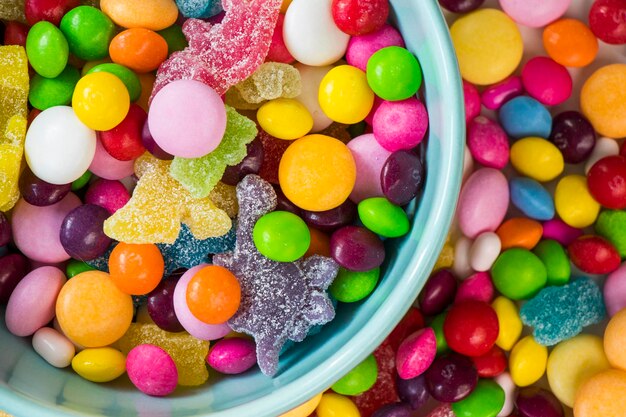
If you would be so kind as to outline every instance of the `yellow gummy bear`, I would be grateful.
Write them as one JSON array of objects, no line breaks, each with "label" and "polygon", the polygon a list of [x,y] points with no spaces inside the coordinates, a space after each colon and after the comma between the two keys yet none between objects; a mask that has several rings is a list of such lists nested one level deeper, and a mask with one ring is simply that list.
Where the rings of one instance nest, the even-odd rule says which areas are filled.
[{"label": "yellow gummy bear", "polygon": [[209,349],[209,342],[197,339],[185,332],[177,333],[166,332],[153,324],[145,324],[133,323],[125,334],[115,345],[126,355],[135,347],[142,344],[151,344],[160,347],[170,355],[175,363],[178,373],[178,384],[184,386],[197,386],[206,382],[209,375],[205,362]]},{"label": "yellow gummy bear", "polygon": [[271,100],[279,98],[294,98],[300,95],[302,87],[300,73],[296,68],[288,64],[272,62],[268,62],[263,64],[248,78],[235,86],[244,100],[249,103],[260,103],[266,100]]},{"label": "yellow gummy bear", "polygon": [[129,202],[104,222],[104,233],[113,239],[127,243],[174,243],[178,236],[182,222],[188,225],[195,238],[201,240],[224,235],[231,229],[232,221],[226,212],[215,205],[210,196],[195,200],[183,186],[169,175],[171,161],[160,160],[147,153],[135,160],[135,173],[140,178]]}]

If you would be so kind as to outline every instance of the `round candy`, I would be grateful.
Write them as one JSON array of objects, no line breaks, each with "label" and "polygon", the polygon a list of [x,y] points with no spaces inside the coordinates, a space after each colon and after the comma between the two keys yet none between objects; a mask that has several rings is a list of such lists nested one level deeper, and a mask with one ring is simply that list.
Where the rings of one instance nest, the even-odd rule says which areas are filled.
[{"label": "round candy", "polygon": [[625,356],[626,347],[623,343],[623,336],[626,329],[626,310],[622,310],[611,318],[606,328],[604,335],[604,349],[607,358],[612,367],[626,370],[626,354]]},{"label": "round candy", "polygon": [[72,258],[85,261],[94,259],[104,254],[111,244],[111,240],[108,236],[104,234],[103,227],[104,222],[110,215],[106,209],[96,205],[86,204],[76,208],[66,215],[61,226],[60,235],[60,240],[65,250]]},{"label": "round candy", "polygon": [[589,191],[596,201],[606,208],[617,209],[622,209],[626,208],[626,157],[617,155],[615,156],[609,156],[601,159],[592,166],[587,176],[587,182]]},{"label": "round candy", "polygon": [[518,387],[523,387],[531,385],[539,380],[545,372],[548,355],[548,349],[544,346],[537,343],[532,336],[526,336],[519,341],[513,348],[509,356],[509,368],[513,380]]},{"label": "round candy", "polygon": [[501,6],[506,13],[517,22],[526,26],[533,27],[541,27],[559,18],[565,13],[572,1],[570,0],[555,0],[547,2],[540,0],[499,0]]},{"label": "round candy", "polygon": [[98,132],[98,138],[108,153],[116,159],[124,161],[136,159],[146,151],[142,141],[142,133],[145,122],[147,119],[147,114],[141,107],[136,104],[131,104],[125,119],[111,130]]},{"label": "round candy", "polygon": [[346,226],[333,233],[331,237],[330,246],[331,254],[334,260],[341,266],[349,270],[362,272],[377,268],[381,265],[385,257],[385,249],[381,240],[373,233],[363,227],[353,226]]},{"label": "round candy", "polygon": [[[203,156],[214,150],[220,144],[226,128],[226,113],[223,102],[214,90],[199,81],[189,80],[178,80],[168,84],[156,94],[152,102],[148,116],[149,130],[156,143],[165,151],[173,155],[188,158],[195,158]],[[179,139],[185,137],[184,142]]]},{"label": "round candy", "polygon": [[498,123],[484,116],[478,116],[469,122],[467,126],[467,144],[473,158],[483,166],[500,169],[504,168],[507,164],[509,160],[509,142],[506,133]]},{"label": "round candy", "polygon": [[534,249],[534,253],[539,257],[546,267],[547,277],[547,285],[561,285],[565,284],[569,281],[571,272],[570,261],[564,248],[555,240],[548,239],[540,242]]},{"label": "round candy", "polygon": [[626,389],[626,372],[621,370],[607,370],[593,376],[577,390],[574,406],[574,411],[577,417],[616,416],[620,416],[626,408],[626,398],[623,394]]},{"label": "round candy", "polygon": [[111,41],[109,48],[109,54],[113,62],[127,67],[139,73],[144,73],[156,70],[163,61],[167,58],[168,46],[164,38],[155,32],[144,28],[132,28],[124,31],[116,35]]},{"label": "round candy", "polygon": [[256,346],[253,340],[240,337],[233,337],[220,340],[212,347],[207,358],[207,363],[214,369],[223,374],[239,374],[245,372],[257,363],[256,352]]},{"label": "round candy", "polygon": [[18,184],[20,192],[25,201],[32,205],[39,206],[46,206],[54,204],[60,201],[70,192],[71,188],[70,184],[59,185],[51,184],[36,177],[28,167],[26,167],[20,176]]},{"label": "round candy", "polygon": [[529,95],[545,105],[557,105],[563,103],[571,96],[573,85],[572,79],[567,69],[550,58],[544,57],[535,57],[528,61],[524,66],[522,70],[522,80],[525,90]]},{"label": "round candy", "polygon": [[422,374],[430,367],[436,356],[437,350],[436,335],[432,328],[426,327],[413,333],[403,340],[398,349],[396,357],[396,369],[400,378],[405,379],[409,379],[414,378]]},{"label": "round candy", "polygon": [[302,217],[308,225],[325,232],[333,232],[339,228],[352,224],[357,219],[357,207],[351,200],[347,200],[339,206],[333,209],[319,212],[303,210],[301,212]]},{"label": "round candy", "polygon": [[236,277],[227,269],[220,266],[211,265],[203,268],[196,272],[188,283],[186,294],[187,305],[194,316],[205,323],[214,325],[224,323],[232,317],[237,311],[239,307],[241,298],[241,287]]},{"label": "round candy", "polygon": [[[319,394],[307,401],[285,413],[279,417],[304,417],[312,415],[321,400],[323,393],[319,393]],[[292,0],[284,0],[283,5],[289,2]]]},{"label": "round candy", "polygon": [[82,261],[72,259],[67,263],[66,270],[67,279],[72,278],[80,273],[87,271],[96,270],[86,263]]},{"label": "round candy", "polygon": [[53,328],[47,327],[43,327],[33,334],[32,342],[33,348],[40,356],[53,366],[59,368],[64,368],[69,366],[75,354],[75,348],[70,340]]},{"label": "round candy", "polygon": [[113,250],[109,257],[108,265],[110,273],[110,278],[121,291],[127,294],[136,295],[143,295],[148,293],[155,289],[163,277],[164,269],[164,260],[158,247],[153,244],[128,244],[121,241]]},{"label": "round candy", "polygon": [[481,109],[481,98],[480,94],[475,86],[467,81],[463,80],[464,105],[465,107],[465,119],[467,123],[476,117],[480,115]]},{"label": "round candy", "polygon": [[[626,307],[625,297],[626,291],[626,266],[623,265],[608,276],[604,284],[603,292],[605,305],[606,305],[607,312],[610,317],[618,313],[618,312]],[[2,278],[0,276],[0,282],[2,282]],[[0,262],[4,259],[0,258]]]},{"label": "round candy", "polygon": [[470,265],[473,270],[481,272],[484,271],[488,271],[500,253],[502,245],[500,236],[498,234],[491,232],[484,232],[477,237],[472,244],[469,255],[470,257]]},{"label": "round candy", "polygon": [[126,369],[130,380],[139,390],[146,394],[153,396],[166,396],[174,391],[178,382],[178,372],[175,364],[173,360],[167,352],[161,348],[153,345],[144,344],[134,347],[128,354],[126,360]]},{"label": "round candy", "polygon": [[[551,194],[538,182],[532,179],[524,177],[517,177],[510,180],[511,200],[514,206],[518,208],[527,216],[536,220],[549,220],[554,217],[555,209]],[[542,232],[541,226],[539,228],[537,239],[532,245],[536,244]]]},{"label": "round candy", "polygon": [[333,0],[332,5],[332,11],[333,19],[338,28],[349,35],[356,36],[367,34],[378,30],[386,23],[389,12],[389,4],[388,0]]},{"label": "round candy", "polygon": [[355,124],[365,119],[372,109],[374,101],[374,94],[370,88],[366,74],[361,70],[355,67],[348,65],[341,65],[332,69],[325,75],[320,84],[318,98],[319,104],[324,113],[333,121],[346,124]]},{"label": "round candy", "polygon": [[373,54],[367,63],[367,82],[377,96],[384,100],[393,101],[398,101],[407,99],[414,96],[420,88],[422,81],[422,73],[420,65],[415,56],[405,48],[397,46],[390,46],[379,50]]},{"label": "round candy", "polygon": [[168,27],[175,23],[178,16],[178,10],[174,1],[170,0],[104,0],[99,3],[102,11],[114,21],[118,25],[125,28],[141,27],[152,30],[160,30]]},{"label": "round candy", "polygon": [[600,206],[590,193],[587,184],[587,180],[584,176],[576,175],[569,175],[562,178],[557,184],[554,196],[556,210],[560,218],[568,225],[577,228],[583,228],[589,226],[594,223],[600,210]]},{"label": "round candy", "polygon": [[358,206],[359,217],[364,226],[381,236],[390,238],[402,236],[408,232],[410,228],[410,223],[407,215],[402,208],[393,204],[383,197],[376,197],[362,200]]},{"label": "round candy", "polygon": [[598,52],[599,47],[597,39],[589,27],[579,20],[566,18],[556,21],[546,26],[543,32],[543,42],[544,48],[550,57],[559,64],[570,67],[583,67],[588,65],[593,62]]},{"label": "round candy", "polygon": [[468,396],[474,389],[478,381],[478,374],[470,359],[460,355],[454,353],[437,358],[426,372],[425,375],[428,391],[435,400],[443,402],[457,402]]},{"label": "round candy", "polygon": [[14,21],[10,21],[5,23],[5,27],[6,26],[4,34],[4,45],[17,45],[25,47],[27,37],[30,27],[20,22]]},{"label": "round candy", "polygon": [[514,408],[514,399],[516,392],[517,388],[512,380],[510,375],[507,371],[495,377],[494,380],[504,390],[505,394],[505,401],[501,411],[500,411],[499,415],[509,415],[513,416],[512,412]]},{"label": "round candy", "polygon": [[575,111],[566,111],[554,117],[552,130],[549,140],[554,143],[561,152],[566,163],[579,163],[587,159],[592,152],[596,143],[596,137],[593,128],[587,119],[579,113]]},{"label": "round candy", "polygon": [[30,65],[40,75],[47,78],[54,78],[61,74],[65,68],[68,60],[69,54],[68,43],[64,35],[56,26],[49,22],[45,21],[40,21],[33,26],[28,32],[28,36],[26,40],[26,51]]},{"label": "round candy", "polygon": [[300,73],[302,87],[300,95],[296,99],[306,107],[313,118],[313,126],[311,130],[314,133],[324,130],[331,125],[333,121],[326,115],[320,106],[319,99],[319,87],[326,74],[334,67],[330,66],[324,66],[318,67],[305,65],[301,63],[296,63],[295,67]]},{"label": "round candy", "polygon": [[125,86],[119,78],[107,72],[98,72],[84,76],[78,83],[75,88],[72,100],[72,104],[77,117],[87,126],[92,129],[97,130],[104,131],[112,129],[125,119],[128,113],[130,105],[130,100],[128,91]]},{"label": "round candy", "polygon": [[626,37],[625,33],[626,27],[626,16],[624,16],[624,2],[621,0],[595,0],[589,11],[589,24],[591,29],[596,36],[603,41],[610,44],[622,44],[626,43]]},{"label": "round candy", "polygon": [[473,357],[472,360],[480,377],[485,378],[493,378],[503,373],[507,368],[508,364],[506,355],[502,349],[495,345],[490,351],[483,355],[478,357]]},{"label": "round candy", "polygon": [[551,181],[562,173],[564,168],[564,161],[563,156],[557,147],[546,139],[535,137],[528,137],[515,142],[511,148],[511,162],[514,168],[520,173],[538,181],[544,182]]},{"label": "round candy", "polygon": [[365,134],[352,139],[347,145],[353,157],[356,164],[356,175],[354,188],[350,194],[350,199],[357,203],[366,198],[384,196],[380,179],[383,167],[392,153],[382,147],[376,140],[374,134]]},{"label": "round candy", "polygon": [[376,359],[373,354],[371,354],[338,381],[331,386],[332,390],[339,394],[354,396],[358,395],[370,389],[376,382],[378,374],[378,367]]},{"label": "round candy", "polygon": [[89,74],[99,72],[108,72],[118,77],[124,84],[128,90],[131,102],[137,101],[141,95],[142,91],[141,83],[138,76],[131,70],[121,65],[114,63],[110,63],[106,62],[95,66],[87,71],[86,74]]},{"label": "round candy", "polygon": [[253,230],[253,239],[256,247],[259,252],[270,259],[280,262],[292,262],[302,257],[306,252],[310,246],[311,238],[309,230],[305,222],[298,216],[286,211],[275,211],[262,216],[256,223]]},{"label": "round candy", "polygon": [[100,140],[96,140],[96,149],[94,157],[89,169],[93,174],[101,178],[109,180],[120,180],[134,174],[134,161],[121,161],[114,158],[106,151]]},{"label": "round candy", "polygon": [[80,177],[71,183],[71,190],[73,191],[77,191],[81,190],[91,181],[93,174],[89,171],[85,171]]},{"label": "round candy", "polygon": [[142,143],[145,148],[154,156],[159,159],[166,160],[173,160],[174,156],[166,152],[157,144],[152,135],[149,128],[149,122],[147,119],[143,126],[142,133]]},{"label": "round candy", "polygon": [[521,389],[517,394],[515,405],[521,417],[563,417],[564,415],[563,407],[557,398],[551,392],[541,388],[535,387]]},{"label": "round candy", "polygon": [[155,324],[165,331],[174,333],[184,331],[184,329],[176,316],[174,306],[174,293],[178,280],[171,277],[162,280],[156,288],[148,294],[147,303],[146,303],[149,316]]},{"label": "round candy", "polygon": [[427,388],[425,375],[423,374],[419,376],[411,379],[403,379],[397,376],[395,381],[398,394],[401,401],[410,405],[413,410],[416,410],[425,405],[430,397],[430,395]]},{"label": "round candy", "polygon": [[568,245],[584,233],[583,231],[577,228],[570,226],[561,220],[556,218],[543,223],[543,238],[548,239],[553,239],[562,244],[563,245]]},{"label": "round candy", "polygon": [[257,112],[257,119],[262,129],[271,135],[280,139],[291,140],[300,138],[309,133],[313,126],[313,119],[307,108],[297,100],[288,98],[280,98],[271,100],[261,106]]},{"label": "round candy", "polygon": [[339,272],[329,289],[330,294],[339,301],[347,303],[360,301],[369,295],[376,288],[380,274],[380,269],[378,268],[363,272],[351,271],[344,268],[340,268]]},{"label": "round candy", "polygon": [[452,403],[451,408],[456,416],[467,416],[496,417],[500,412],[505,402],[505,392],[495,381],[489,380],[479,380],[475,388],[469,396],[458,402]]},{"label": "round candy", "polygon": [[366,71],[368,61],[373,54],[379,50],[386,47],[392,46],[405,47],[404,42],[402,37],[398,30],[386,23],[381,29],[369,34],[351,37],[348,46],[346,53],[346,60],[349,64],[362,70]]},{"label": "round candy", "polygon": [[419,305],[422,313],[428,316],[434,316],[444,311],[453,301],[456,293],[457,283],[453,274],[448,269],[441,269],[430,276],[419,295]]},{"label": "round candy", "polygon": [[[361,414],[355,404],[347,397],[333,393],[324,393],[315,411],[318,417],[334,417],[338,416],[347,417],[360,417]],[[299,0],[294,0],[295,4]]]},{"label": "round candy", "polygon": [[85,349],[78,353],[72,360],[71,364],[74,371],[82,377],[93,382],[108,382],[118,378],[126,372],[126,357],[118,350],[108,347],[101,348],[91,348]]},{"label": "round candy", "polygon": [[461,74],[464,79],[476,85],[487,85],[496,83],[508,77],[517,67],[521,60],[523,52],[523,43],[519,30],[515,24],[509,17],[499,10],[486,8],[471,13],[461,17],[452,24],[450,31],[452,39],[458,58]]},{"label": "round candy", "polygon": [[0,303],[5,304],[8,302],[10,296],[18,284],[29,271],[30,267],[28,259],[24,256],[16,253],[13,253],[0,257]]},{"label": "round candy", "polygon": [[32,106],[40,110],[44,110],[56,106],[70,104],[74,88],[80,78],[80,72],[74,67],[68,64],[63,71],[54,78],[47,78],[37,74],[31,79],[29,95],[29,101]]},{"label": "round candy", "polygon": [[425,107],[419,99],[415,98],[410,98],[405,100],[393,102],[389,101],[383,101],[374,113],[373,124],[373,132],[376,139],[384,148],[390,151],[407,150],[414,148],[422,141],[428,128],[428,114]]},{"label": "round candy", "polygon": [[502,106],[499,113],[499,119],[502,126],[509,136],[518,139],[526,137],[536,137],[545,138],[549,137],[552,126],[552,119],[550,113],[543,105],[533,98],[525,96],[521,96],[512,99]]},{"label": "round candy", "polygon": [[243,160],[239,164],[232,166],[227,166],[221,181],[222,182],[228,185],[236,186],[247,174],[258,174],[263,163],[264,155],[263,145],[260,139],[257,138],[247,145],[247,154]]},{"label": "round candy", "polygon": [[449,347],[453,350],[467,356],[480,356],[486,353],[493,347],[498,336],[499,329],[498,318],[495,312],[491,306],[484,302],[472,300],[459,302],[454,304],[447,314],[444,324],[444,334]]},{"label": "round candy", "polygon": [[115,26],[109,17],[100,10],[94,7],[88,6],[79,6],[69,11],[62,19],[59,27],[67,39],[69,46],[69,51],[78,58],[88,61],[98,60],[107,57],[108,53],[109,44],[115,33]]},{"label": "round candy", "polygon": [[[290,64],[295,61],[294,57],[289,52],[285,44],[283,35],[284,21],[284,14],[279,14],[279,16],[272,36],[272,40],[270,46],[266,59],[267,62],[277,62]],[[183,34],[183,39],[185,39]]]},{"label": "round candy", "polygon": [[521,95],[524,91],[523,85],[520,77],[516,76],[510,76],[504,80],[488,87],[482,92],[481,99],[482,103],[487,109],[494,110],[499,110],[504,104],[512,99]]},{"label": "round candy", "polygon": [[535,295],[538,291],[544,287],[547,281],[547,273],[544,265],[538,257],[528,250],[519,248],[514,248],[504,251],[498,258],[492,268],[491,273],[495,287],[504,295],[513,300],[527,299]]},{"label": "round candy", "polygon": [[100,178],[93,182],[89,187],[85,195],[85,204],[92,204],[103,207],[111,214],[113,214],[127,203],[130,199],[130,195],[126,188],[120,181],[108,180]]},{"label": "round candy", "polygon": [[64,14],[68,12],[71,9],[79,5],[78,0],[26,0],[24,3],[24,14],[29,25],[33,25],[38,22],[44,20],[58,26]]},{"label": "round candy", "polygon": [[455,298],[455,303],[467,300],[473,300],[487,302],[487,303],[491,301],[495,293],[491,278],[488,273],[483,271],[484,272],[478,272],[463,280],[458,289]]},{"label": "round candy", "polygon": [[398,151],[393,153],[388,157],[383,166],[381,171],[380,178],[381,187],[384,195],[389,201],[396,205],[403,206],[407,204],[414,198],[415,198],[422,188],[424,183],[424,169],[419,157],[412,152],[406,151]]},{"label": "round candy", "polygon": [[484,0],[439,0],[439,4],[448,10],[454,13],[467,13],[475,10],[479,8],[484,2]]},{"label": "round candy", "polygon": [[[620,154],[619,144],[614,139],[602,137],[600,137],[597,141],[592,151],[585,164],[584,172],[587,174],[593,165],[598,161],[603,158],[607,156],[616,155]],[[624,152],[621,152],[622,156],[624,156]]]},{"label": "round candy", "polygon": [[[163,37],[168,45],[168,56],[175,52],[184,50],[188,46],[188,42],[182,30],[182,25],[174,24],[170,26],[157,32],[159,35]],[[282,25],[281,27],[281,35],[282,33]],[[268,61],[269,59],[269,53],[268,55]]]},{"label": "round candy", "polygon": [[[614,138],[620,138],[626,136],[626,91],[626,64],[613,64],[597,69],[585,82],[580,93],[580,105],[582,112],[589,120],[597,132],[602,135]],[[613,94],[606,94],[609,90]]]}]

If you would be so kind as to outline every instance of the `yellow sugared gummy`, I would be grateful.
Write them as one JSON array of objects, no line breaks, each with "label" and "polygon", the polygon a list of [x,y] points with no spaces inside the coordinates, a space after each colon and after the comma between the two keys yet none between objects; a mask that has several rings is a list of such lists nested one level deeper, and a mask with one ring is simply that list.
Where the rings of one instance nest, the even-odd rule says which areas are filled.
[{"label": "yellow sugared gummy", "polygon": [[555,346],[549,356],[547,364],[547,375],[551,391],[563,403],[569,407],[573,407],[577,390],[590,378],[603,371],[611,368],[604,352],[602,338],[592,335],[582,334],[561,342]]},{"label": "yellow sugared gummy", "polygon": [[360,417],[360,412],[352,400],[348,397],[334,393],[324,393],[315,411],[318,417]]},{"label": "yellow sugared gummy", "polygon": [[527,137],[516,141],[511,148],[510,156],[513,167],[522,174],[541,182],[544,182],[552,180],[562,173],[564,168],[564,160],[562,154],[556,146],[548,140],[537,137]]},{"label": "yellow sugared gummy", "polygon": [[189,192],[177,181],[170,176],[169,171],[171,161],[160,160],[146,153],[135,161],[135,173],[140,178],[129,202],[104,222],[104,232],[113,239],[128,243],[174,243],[179,233],[182,222],[188,225],[193,235],[200,240],[224,235],[230,230],[232,223],[227,213],[216,206],[210,198],[194,199]]},{"label": "yellow sugared gummy", "polygon": [[284,153],[279,164],[279,180],[282,190],[289,200],[302,209],[314,211],[325,211],[339,206],[347,199],[354,187],[356,176],[356,165],[351,153],[345,144],[334,138],[317,134],[304,137],[293,142]]},{"label": "yellow sugared gummy", "polygon": [[599,134],[613,138],[621,138],[626,136],[626,64],[611,64],[603,67],[594,72],[585,82],[582,88],[580,96],[580,106],[583,113],[589,120]]},{"label": "yellow sugared gummy", "polygon": [[503,296],[499,296],[492,302],[492,306],[498,318],[499,328],[500,329],[496,343],[499,347],[506,351],[511,350],[519,338],[522,332],[523,326],[517,307],[514,302]]},{"label": "yellow sugared gummy", "polygon": [[297,100],[288,98],[278,98],[270,101],[262,105],[257,112],[257,119],[261,128],[269,134],[279,139],[290,140],[298,139],[309,133],[313,126],[313,119],[307,108]]},{"label": "yellow sugared gummy", "polygon": [[238,110],[257,110],[266,102],[254,103],[250,103],[245,100],[244,99],[239,91],[236,87],[231,87],[225,94],[225,104]]},{"label": "yellow sugared gummy", "polygon": [[135,347],[142,344],[152,344],[160,347],[170,355],[175,363],[178,371],[178,384],[184,386],[195,386],[200,385],[206,382],[209,376],[205,362],[209,349],[209,342],[197,339],[185,332],[177,333],[173,333],[167,332],[152,324],[143,324],[133,323],[125,334],[116,344],[123,353],[126,354]]},{"label": "yellow sugared gummy", "polygon": [[604,348],[608,361],[614,368],[618,368],[626,371],[626,309],[623,309],[611,318],[605,330],[604,337]]},{"label": "yellow sugared gummy", "polygon": [[462,77],[473,84],[482,85],[487,85],[499,82],[513,73],[521,61],[523,53],[523,43],[521,35],[514,21],[500,10],[485,8],[465,15],[457,19],[452,25],[450,29],[451,36],[456,52]]},{"label": "yellow sugared gummy", "polygon": [[320,84],[318,98],[321,109],[329,118],[336,122],[347,124],[355,124],[365,119],[372,109],[374,101],[374,94],[367,81],[366,73],[358,68],[348,65],[341,65],[332,69],[325,75]]},{"label": "yellow sugared gummy", "polygon": [[323,394],[321,393],[314,397],[297,407],[285,413],[280,415],[279,417],[309,417],[315,410],[319,404],[321,400]]},{"label": "yellow sugared gummy", "polygon": [[590,226],[595,222],[600,210],[600,204],[593,198],[588,189],[586,177],[579,175],[569,175],[562,178],[557,184],[554,195],[556,211],[561,219],[570,226],[577,228],[582,228]]},{"label": "yellow sugared gummy", "polygon": [[513,348],[509,356],[509,368],[511,376],[516,386],[523,387],[531,385],[539,380],[545,372],[548,355],[548,349],[544,346],[537,343],[532,336],[526,336],[519,341]]},{"label": "yellow sugared gummy", "polygon": [[574,405],[574,417],[624,417],[626,410],[626,376],[626,372],[622,370],[610,369],[595,375],[585,382],[576,393],[576,397]]},{"label": "yellow sugared gummy", "polygon": [[220,209],[226,212],[226,213],[230,218],[234,218],[237,216],[239,208],[236,193],[236,187],[219,182],[218,182],[209,195],[209,197],[214,204]]},{"label": "yellow sugared gummy", "polygon": [[272,62],[266,62],[259,67],[250,77],[240,83],[235,85],[235,89],[238,90],[242,99],[249,103],[260,103],[264,101],[282,98],[294,98],[300,95],[302,89],[302,85],[300,73],[296,68],[288,64]]},{"label": "yellow sugared gummy", "polygon": [[88,348],[78,353],[72,360],[71,364],[74,371],[84,378],[90,381],[99,383],[112,381],[125,373],[126,358],[124,354],[117,350],[109,347],[101,348]]},{"label": "yellow sugared gummy", "polygon": [[123,336],[130,326],[133,316],[133,305],[131,296],[120,291],[110,278],[108,273],[97,271],[86,271],[75,276],[64,285],[59,294],[56,304],[56,317],[63,332],[72,341],[86,347],[103,347],[115,342]]}]

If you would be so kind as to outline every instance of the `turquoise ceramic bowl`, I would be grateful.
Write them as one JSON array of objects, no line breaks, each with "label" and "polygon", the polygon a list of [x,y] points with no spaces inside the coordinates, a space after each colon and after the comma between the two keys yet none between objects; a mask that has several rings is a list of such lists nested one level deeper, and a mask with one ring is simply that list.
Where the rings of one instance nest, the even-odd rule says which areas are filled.
[{"label": "turquoise ceramic bowl", "polygon": [[168,416],[255,417],[276,416],[305,401],[327,388],[373,351],[393,328],[416,298],[435,262],[445,239],[453,215],[460,186],[464,136],[463,95],[456,60],[445,23],[436,0],[391,0],[395,20],[405,38],[408,48],[418,56],[423,69],[425,84],[425,95],[430,116],[430,127],[426,160],[428,172],[425,190],[415,212],[414,223],[409,236],[390,242],[384,277],[375,292],[364,302],[339,307],[336,319],[318,334],[295,346],[282,357],[278,374],[272,379],[264,376],[257,370],[235,377],[216,379],[214,372],[208,385],[196,389],[180,390],[168,398],[151,398],[140,393],[123,377],[117,382],[99,385],[85,381],[68,369],[58,370],[49,365],[34,352],[28,339],[17,338],[8,333],[2,324],[0,328],[0,409],[19,417],[94,416]]}]

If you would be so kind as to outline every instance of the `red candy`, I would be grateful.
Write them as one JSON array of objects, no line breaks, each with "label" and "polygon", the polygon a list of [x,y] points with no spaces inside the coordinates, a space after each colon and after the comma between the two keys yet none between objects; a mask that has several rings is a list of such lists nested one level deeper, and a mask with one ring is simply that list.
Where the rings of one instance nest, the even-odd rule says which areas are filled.
[{"label": "red candy", "polygon": [[481,97],[476,87],[472,84],[464,80],[463,81],[464,102],[465,108],[465,115],[466,123],[472,120],[476,117],[480,115],[481,109]]},{"label": "red candy", "polygon": [[497,346],[494,345],[486,354],[476,357],[471,358],[477,370],[479,377],[484,378],[492,378],[501,374],[507,369],[507,358],[503,350]]},{"label": "red candy", "polygon": [[605,42],[611,44],[622,44],[626,43],[626,0],[596,0],[592,6],[589,13],[589,22],[590,28],[597,38]]},{"label": "red candy", "polygon": [[98,132],[98,136],[107,152],[116,159],[122,161],[128,161],[136,159],[146,151],[142,141],[142,130],[148,114],[137,104],[131,104],[129,111],[125,119],[113,129],[106,131]]},{"label": "red candy", "polygon": [[259,129],[258,137],[262,144],[264,157],[258,174],[265,180],[274,184],[278,184],[278,170],[281,158],[285,151],[293,143],[290,141],[278,139]]},{"label": "red candy", "polygon": [[567,247],[570,259],[574,265],[584,272],[592,274],[607,274],[616,270],[620,265],[620,255],[612,244],[602,237],[589,235],[585,235],[578,238]]},{"label": "red candy", "polygon": [[6,22],[4,37],[4,45],[14,45],[25,46],[27,36],[29,29],[29,27],[22,23],[16,21]]},{"label": "red candy", "polygon": [[333,0],[332,7],[332,12],[335,23],[339,29],[348,34],[354,36],[362,35],[374,32],[382,28],[386,21],[389,13],[389,5],[388,0]]},{"label": "red candy", "polygon": [[499,333],[499,325],[497,315],[491,306],[484,302],[472,300],[468,300],[455,304],[449,311],[444,322],[443,330],[445,338],[450,348],[454,351],[470,357],[481,356],[487,353],[494,345]]},{"label": "red candy", "polygon": [[593,165],[588,174],[587,182],[590,192],[596,201],[606,208],[617,209],[621,209],[626,208],[626,157],[617,155],[605,157],[601,159]]},{"label": "red candy", "polygon": [[424,327],[425,324],[423,316],[419,309],[412,307],[389,335],[386,340],[392,347],[394,351],[398,349],[403,340],[411,334]]},{"label": "red candy", "polygon": [[273,33],[269,51],[266,58],[266,62],[277,62],[290,64],[295,61],[295,59],[288,50],[285,44],[283,36],[284,15],[280,14],[278,18],[276,26]]},{"label": "red candy", "polygon": [[63,16],[71,9],[80,5],[79,0],[26,0],[24,4],[24,9],[27,22],[31,26],[40,21],[48,21],[57,26],[58,26]]}]

